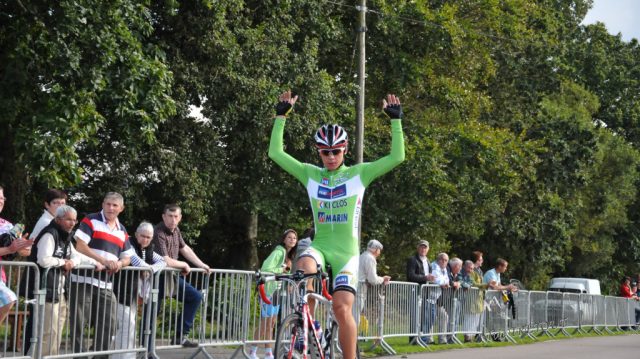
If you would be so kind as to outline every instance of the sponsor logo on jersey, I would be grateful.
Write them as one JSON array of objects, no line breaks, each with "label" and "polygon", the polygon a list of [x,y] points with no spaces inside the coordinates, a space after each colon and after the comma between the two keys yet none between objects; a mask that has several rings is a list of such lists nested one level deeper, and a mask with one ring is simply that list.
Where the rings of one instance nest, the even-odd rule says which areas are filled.
[{"label": "sponsor logo on jersey", "polygon": [[337,275],[335,279],[335,287],[347,285],[349,284],[349,277],[346,275]]},{"label": "sponsor logo on jersey", "polygon": [[344,175],[343,175],[338,178],[334,180],[335,185],[338,185],[345,182],[350,178]]},{"label": "sponsor logo on jersey", "polygon": [[342,197],[346,196],[347,191],[346,187],[346,183],[342,185],[334,188],[330,188],[319,186],[318,189],[317,197],[323,199],[333,199]]},{"label": "sponsor logo on jersey", "polygon": [[341,271],[337,274],[342,275],[347,275],[351,276],[355,275],[353,273],[349,271],[344,270],[342,271]]},{"label": "sponsor logo on jersey", "polygon": [[348,221],[348,214],[344,213],[338,214],[334,214],[322,212],[318,212],[318,222],[321,223],[344,223]]},{"label": "sponsor logo on jersey", "polygon": [[329,201],[318,201],[318,208],[321,209],[328,209],[332,208],[335,209],[344,207],[348,206],[348,202],[345,198],[341,200],[331,202]]},{"label": "sponsor logo on jersey", "polygon": [[359,199],[357,200],[354,212],[354,216],[353,227],[355,229],[359,229],[359,221],[361,210],[362,205],[362,201],[361,198],[357,198]]},{"label": "sponsor logo on jersey", "polygon": [[329,178],[322,178],[321,183],[323,185],[327,185],[328,187],[329,183]]}]

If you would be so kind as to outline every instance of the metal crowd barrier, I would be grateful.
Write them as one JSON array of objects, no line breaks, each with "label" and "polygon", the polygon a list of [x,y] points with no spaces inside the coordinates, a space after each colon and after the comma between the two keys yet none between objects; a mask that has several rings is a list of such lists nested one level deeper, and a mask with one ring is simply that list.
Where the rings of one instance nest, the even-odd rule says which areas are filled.
[{"label": "metal crowd barrier", "polygon": [[605,296],[605,319],[604,326],[605,330],[611,333],[612,329],[618,329],[618,320],[616,310],[616,297]]},{"label": "metal crowd barrier", "polygon": [[[204,330],[204,318],[206,318],[206,301],[210,277],[203,269],[192,268],[188,274],[184,275],[179,270],[171,268],[165,268],[154,275],[153,293],[151,303],[151,310],[152,322],[150,334],[149,354],[155,358],[159,358],[158,351],[180,348],[183,340],[187,340],[199,343]],[[189,315],[193,310],[196,314],[193,323],[187,322]]]},{"label": "metal crowd barrier", "polygon": [[510,317],[511,319],[513,315],[513,306],[508,304],[506,300],[506,295],[503,291],[487,290],[485,298],[486,298],[487,306],[485,313],[486,322],[484,328],[484,337],[488,337],[495,341],[509,341],[515,343],[515,339],[510,335],[510,331],[508,330]]},{"label": "metal crowd barrier", "polygon": [[548,335],[552,337],[552,333],[549,330],[549,317],[547,309],[547,292],[535,291],[529,291],[529,307],[530,317],[529,326],[531,329],[532,336]]},{"label": "metal crowd barrier", "polygon": [[531,325],[532,321],[532,314],[531,297],[532,293],[528,291],[522,290],[513,293],[514,305],[515,309],[511,312],[512,319],[508,321],[508,328],[511,333],[511,337],[515,338],[517,337],[521,338],[528,337],[535,340],[535,328]]},{"label": "metal crowd barrier", "polygon": [[[137,354],[147,352],[146,340],[143,328],[149,328],[150,315],[143,316],[149,299],[153,271],[149,268],[127,267],[114,274],[104,271],[98,272],[91,266],[79,266],[71,271],[70,275],[66,275],[63,268],[47,268],[43,273],[37,302],[41,309],[38,333],[41,340],[38,344],[36,357],[51,358],[66,358],[85,357],[123,359],[136,358]],[[51,293],[58,294],[52,297]]]},{"label": "metal crowd barrier", "polygon": [[[417,335],[419,331],[419,321],[420,315],[416,309],[419,308],[417,298],[419,285],[414,283],[398,282],[390,282],[385,288],[384,294],[379,310],[375,323],[378,328],[377,332],[380,336],[380,342],[383,348],[388,352],[395,353],[391,346],[383,339],[386,338]],[[374,299],[374,296],[369,296],[369,299]],[[369,324],[373,322],[370,319]]]},{"label": "metal crowd barrier", "polygon": [[204,348],[233,345],[241,346],[246,342],[249,331],[249,310],[255,281],[254,272],[229,270],[214,270],[208,275],[203,305],[199,339],[200,343],[200,349],[193,356],[200,352],[211,359],[211,357]]},{"label": "metal crowd barrier", "polygon": [[[255,280],[253,271],[214,270],[211,274],[194,268],[186,277],[173,269],[165,269],[155,275],[147,268],[128,267],[113,275],[96,271],[90,266],[75,268],[69,276],[59,267],[40,272],[34,263],[20,262],[2,262],[6,277],[6,286],[18,295],[18,299],[0,325],[0,356],[15,358],[67,358],[86,357],[120,359],[135,358],[143,355],[158,358],[160,351],[180,348],[180,339],[186,338],[200,344],[191,350],[191,358],[201,353],[210,358],[207,348],[221,346],[233,346],[238,348],[232,356],[247,355],[246,346],[273,344],[277,323],[294,310],[295,291],[285,285],[275,288],[271,295],[278,298],[280,309],[275,316],[261,316],[260,302],[254,290]],[[515,340],[524,337],[535,338],[540,335],[571,334],[566,330],[598,332],[635,328],[635,312],[639,302],[618,297],[554,292],[521,291],[513,293],[513,307],[506,302],[501,291],[486,291],[475,288],[456,289],[402,282],[392,282],[387,285],[372,286],[360,283],[353,314],[358,324],[358,339],[371,341],[391,354],[396,353],[386,338],[409,337],[418,344],[427,345],[434,341],[462,344],[462,339]],[[194,299],[198,302],[190,332],[182,330],[185,320],[185,303]],[[328,305],[319,304],[314,315],[325,326],[330,318]],[[84,284],[80,277],[88,278]]]},{"label": "metal crowd barrier", "polygon": [[413,283],[397,282],[391,282],[386,285],[371,285],[360,281],[356,301],[355,313],[358,324],[358,339],[363,340],[373,340],[373,347],[380,345],[388,354],[395,354],[395,350],[386,342],[384,338],[403,336],[416,336],[418,327],[411,323],[417,316],[414,304],[417,298],[418,285]]},{"label": "metal crowd barrier", "polygon": [[36,287],[34,283],[39,283],[40,279],[40,274],[38,268],[34,263],[22,262],[3,261],[0,263],[4,274],[4,279],[6,287],[16,295],[17,299],[8,310],[5,318],[0,323],[0,347],[1,353],[0,357],[23,358],[31,358],[25,353],[24,346],[31,342],[31,338],[37,337],[37,322],[33,321],[36,326],[27,326],[28,322],[31,318],[37,319],[39,315],[39,307],[33,305],[20,296],[31,291]]},{"label": "metal crowd barrier", "polygon": [[592,330],[597,333],[602,334],[601,328],[604,328],[606,321],[606,297],[599,295],[592,295],[582,294],[585,296],[591,297],[591,301],[593,316]]}]

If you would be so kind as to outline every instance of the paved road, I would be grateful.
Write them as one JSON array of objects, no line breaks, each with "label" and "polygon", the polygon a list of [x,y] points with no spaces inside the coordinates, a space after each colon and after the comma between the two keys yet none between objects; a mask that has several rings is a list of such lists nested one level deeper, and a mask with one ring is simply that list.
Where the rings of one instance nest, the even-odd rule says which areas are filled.
[{"label": "paved road", "polygon": [[630,335],[608,336],[556,340],[524,345],[515,345],[502,347],[457,349],[438,352],[413,354],[401,356],[385,357],[391,359],[398,359],[402,358],[415,359],[498,359],[502,358],[509,359],[539,358],[586,359],[640,358],[640,335]]},{"label": "paved road", "polygon": [[[577,359],[599,359],[640,358],[640,334],[596,337],[554,340],[524,345],[513,345],[504,347],[455,349],[436,352],[429,352],[397,356],[380,357],[380,359],[500,359],[548,358]],[[159,354],[161,359],[177,359],[190,358],[195,351],[191,349],[160,351]],[[233,351],[225,348],[208,348],[207,352],[216,359],[227,359],[232,357]],[[201,359],[207,358],[202,352],[195,357]],[[234,359],[245,359],[241,354]]]}]

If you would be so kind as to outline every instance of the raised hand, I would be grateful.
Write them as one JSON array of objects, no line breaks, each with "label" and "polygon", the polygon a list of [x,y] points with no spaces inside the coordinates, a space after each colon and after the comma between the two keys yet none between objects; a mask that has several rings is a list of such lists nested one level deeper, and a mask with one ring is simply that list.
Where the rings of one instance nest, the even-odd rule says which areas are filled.
[{"label": "raised hand", "polygon": [[293,97],[291,91],[289,90],[282,93],[278,98],[278,102],[275,107],[276,111],[276,116],[282,116],[286,117],[290,113],[298,98],[297,95]]},{"label": "raised hand", "polygon": [[383,99],[383,111],[389,118],[394,119],[402,119],[403,115],[400,99],[396,95],[388,94],[386,99]]}]

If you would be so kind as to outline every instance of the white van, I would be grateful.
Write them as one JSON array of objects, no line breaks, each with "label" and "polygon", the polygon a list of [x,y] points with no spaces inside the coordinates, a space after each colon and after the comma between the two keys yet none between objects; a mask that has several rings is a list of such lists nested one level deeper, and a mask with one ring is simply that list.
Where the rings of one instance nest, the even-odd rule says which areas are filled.
[{"label": "white van", "polygon": [[601,294],[600,288],[600,284],[599,280],[594,279],[580,278],[562,278],[553,278],[550,282],[548,287],[548,291],[556,292],[588,294],[599,295]]}]

